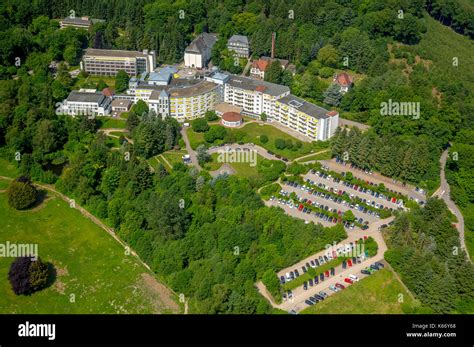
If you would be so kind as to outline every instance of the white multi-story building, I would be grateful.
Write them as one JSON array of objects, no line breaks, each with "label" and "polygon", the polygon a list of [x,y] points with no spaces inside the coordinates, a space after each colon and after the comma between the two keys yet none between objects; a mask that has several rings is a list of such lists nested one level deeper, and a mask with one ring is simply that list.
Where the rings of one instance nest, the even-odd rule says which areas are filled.
[{"label": "white multi-story building", "polygon": [[156,64],[156,56],[154,51],[143,50],[142,52],[136,51],[118,50],[96,49],[90,48],[86,50],[81,63],[81,69],[92,75],[115,76],[119,70],[123,70],[131,76],[135,76],[144,73],[154,71]]},{"label": "white multi-story building", "polygon": [[188,121],[203,116],[207,111],[211,109],[220,101],[219,88],[218,84],[206,80],[202,80],[198,83],[182,87],[175,87],[171,86],[160,90],[154,90],[151,94],[147,101],[151,109],[163,116],[171,116],[181,122]]},{"label": "white multi-story building", "polygon": [[59,111],[65,114],[72,115],[103,116],[109,114],[111,109],[111,98],[107,97],[99,92],[72,91],[69,95],[63,102]]},{"label": "white multi-story building", "polygon": [[239,35],[233,35],[228,41],[227,45],[227,49],[230,51],[234,52],[235,56],[242,58],[248,58],[250,53],[250,48],[247,36]]},{"label": "white multi-story building", "polygon": [[225,102],[243,108],[243,112],[253,116],[258,116],[265,113],[269,122],[275,121],[314,140],[328,140],[334,133],[338,124],[338,113],[335,111],[330,111],[290,94],[290,90],[288,87],[267,82],[239,76],[231,76],[225,86]]}]

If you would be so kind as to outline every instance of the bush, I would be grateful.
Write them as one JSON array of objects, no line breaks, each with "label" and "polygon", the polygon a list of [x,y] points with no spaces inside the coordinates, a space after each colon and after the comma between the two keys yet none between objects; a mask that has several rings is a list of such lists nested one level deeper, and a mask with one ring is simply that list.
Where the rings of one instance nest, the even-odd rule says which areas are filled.
[{"label": "bush", "polygon": [[205,132],[209,130],[209,126],[205,118],[199,118],[194,120],[191,123],[192,129],[196,132]]},{"label": "bush", "polygon": [[210,110],[205,113],[205,119],[208,121],[214,121],[218,119],[219,118],[216,113],[215,111]]},{"label": "bush", "polygon": [[264,274],[262,278],[262,281],[265,285],[267,289],[273,297],[277,303],[281,301],[281,299],[280,284],[277,276],[273,270],[269,269]]},{"label": "bush", "polygon": [[279,138],[275,140],[275,146],[277,149],[281,149],[281,150],[286,148],[286,143],[284,139],[281,139]]},{"label": "bush", "polygon": [[269,141],[268,136],[264,135],[260,135],[260,139],[259,137],[261,143],[264,144],[268,142]]},{"label": "bush", "polygon": [[27,208],[34,204],[37,199],[37,191],[28,178],[23,176],[12,182],[7,190],[8,203],[12,207],[18,210],[22,210]]},{"label": "bush", "polygon": [[8,277],[13,290],[16,295],[27,295],[44,288],[47,284],[49,276],[50,275],[48,266],[38,258],[35,262],[29,257],[18,257],[12,262],[8,275]]}]

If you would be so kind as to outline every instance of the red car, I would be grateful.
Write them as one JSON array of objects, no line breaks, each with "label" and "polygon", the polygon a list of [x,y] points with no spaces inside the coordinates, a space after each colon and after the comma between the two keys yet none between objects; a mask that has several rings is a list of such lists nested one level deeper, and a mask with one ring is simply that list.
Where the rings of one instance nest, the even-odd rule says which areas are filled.
[{"label": "red car", "polygon": [[347,261],[348,266],[352,267],[350,266],[352,266],[352,261],[353,260],[349,259]]},{"label": "red car", "polygon": [[336,282],[335,286],[340,289],[345,289],[345,286],[341,284],[337,283]]},{"label": "red car", "polygon": [[300,212],[302,210],[304,206],[301,204],[300,205],[298,209]]},{"label": "red car", "polygon": [[347,283],[352,284],[353,282],[350,278],[346,278],[343,280]]},{"label": "red car", "polygon": [[325,277],[329,277],[330,274],[329,271],[325,271]]}]

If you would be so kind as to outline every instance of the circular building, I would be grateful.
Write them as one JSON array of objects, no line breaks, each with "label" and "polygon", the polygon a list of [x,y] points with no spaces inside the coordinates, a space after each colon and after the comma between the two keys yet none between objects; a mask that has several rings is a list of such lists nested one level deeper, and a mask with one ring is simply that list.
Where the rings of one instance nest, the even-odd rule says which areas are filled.
[{"label": "circular building", "polygon": [[227,112],[222,115],[222,124],[227,127],[236,127],[240,126],[243,122],[243,118],[242,115],[236,112]]}]

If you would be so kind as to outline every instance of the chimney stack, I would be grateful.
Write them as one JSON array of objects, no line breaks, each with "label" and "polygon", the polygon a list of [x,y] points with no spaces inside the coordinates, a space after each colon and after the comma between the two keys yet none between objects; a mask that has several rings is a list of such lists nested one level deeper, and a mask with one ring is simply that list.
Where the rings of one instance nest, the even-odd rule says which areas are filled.
[{"label": "chimney stack", "polygon": [[276,33],[274,32],[272,32],[272,39],[271,54],[271,58],[274,59],[275,55],[275,41]]}]

